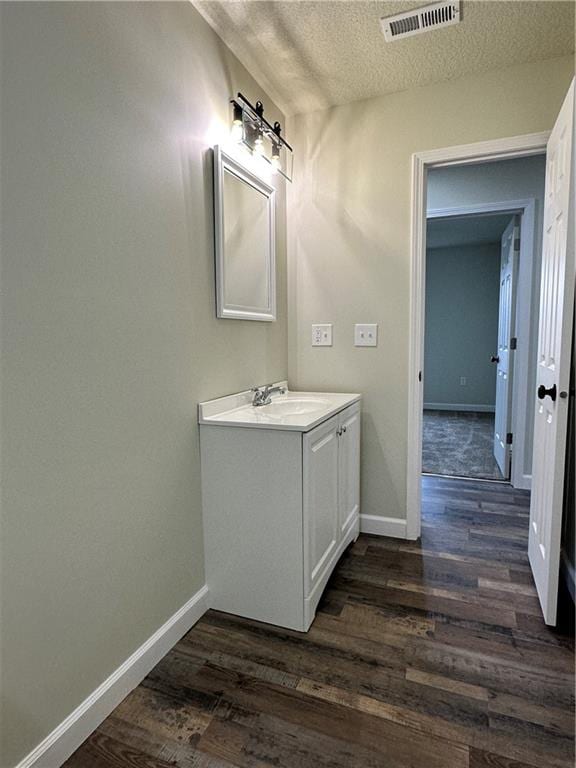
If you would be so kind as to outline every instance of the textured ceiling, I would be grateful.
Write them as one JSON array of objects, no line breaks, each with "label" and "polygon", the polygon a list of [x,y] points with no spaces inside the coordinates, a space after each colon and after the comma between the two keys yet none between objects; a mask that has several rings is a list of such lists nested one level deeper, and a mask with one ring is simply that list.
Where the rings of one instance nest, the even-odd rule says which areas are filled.
[{"label": "textured ceiling", "polygon": [[498,243],[511,218],[511,214],[494,214],[487,215],[429,219],[427,223],[427,248],[436,248],[493,243]]},{"label": "textured ceiling", "polygon": [[428,4],[396,0],[191,0],[195,6],[274,100],[289,114],[304,112],[502,67],[565,55],[574,51],[574,2],[553,0],[463,0],[463,23],[387,44],[380,29],[379,18]]}]

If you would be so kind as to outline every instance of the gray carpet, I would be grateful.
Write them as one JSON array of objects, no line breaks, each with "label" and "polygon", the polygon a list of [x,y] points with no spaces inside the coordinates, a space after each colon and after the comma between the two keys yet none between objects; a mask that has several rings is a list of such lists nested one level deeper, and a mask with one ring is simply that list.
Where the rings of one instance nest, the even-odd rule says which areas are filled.
[{"label": "gray carpet", "polygon": [[425,410],[423,421],[423,472],[429,473],[496,480],[504,480],[493,455],[494,423],[494,413],[484,413]]}]

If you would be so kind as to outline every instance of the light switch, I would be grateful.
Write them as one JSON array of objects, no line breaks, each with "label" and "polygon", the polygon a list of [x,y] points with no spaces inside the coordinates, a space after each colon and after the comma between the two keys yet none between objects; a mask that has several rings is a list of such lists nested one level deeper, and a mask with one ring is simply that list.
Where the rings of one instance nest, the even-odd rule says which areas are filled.
[{"label": "light switch", "polygon": [[312,346],[332,346],[332,324],[312,324]]},{"label": "light switch", "polygon": [[354,331],[354,346],[377,346],[378,326],[377,324],[356,324]]}]

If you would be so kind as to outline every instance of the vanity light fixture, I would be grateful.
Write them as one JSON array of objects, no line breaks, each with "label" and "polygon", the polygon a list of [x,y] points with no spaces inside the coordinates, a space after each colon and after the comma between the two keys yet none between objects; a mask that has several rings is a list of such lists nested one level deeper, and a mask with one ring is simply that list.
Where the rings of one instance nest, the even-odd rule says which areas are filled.
[{"label": "vanity light fixture", "polygon": [[279,122],[269,123],[264,116],[264,108],[262,102],[258,101],[254,107],[242,94],[238,93],[237,97],[231,100],[233,110],[232,135],[233,141],[244,144],[251,152],[264,158],[271,165],[273,174],[279,173],[289,181],[292,181],[293,161],[293,150],[281,134],[281,126]]}]

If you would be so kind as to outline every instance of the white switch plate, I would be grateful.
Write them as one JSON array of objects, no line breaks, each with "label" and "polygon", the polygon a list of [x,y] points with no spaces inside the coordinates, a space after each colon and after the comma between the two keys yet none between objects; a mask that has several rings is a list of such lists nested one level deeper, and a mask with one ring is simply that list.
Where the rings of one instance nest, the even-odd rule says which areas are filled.
[{"label": "white switch plate", "polygon": [[312,324],[312,346],[332,346],[332,324]]},{"label": "white switch plate", "polygon": [[356,324],[354,331],[354,342],[355,346],[377,346],[378,328],[378,324]]}]

